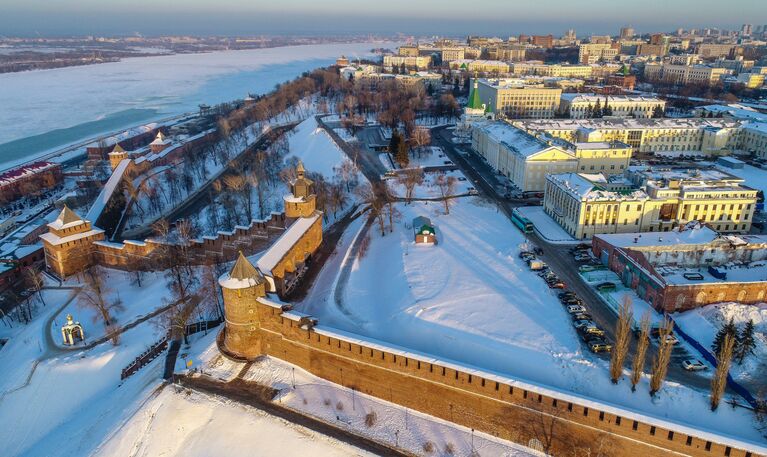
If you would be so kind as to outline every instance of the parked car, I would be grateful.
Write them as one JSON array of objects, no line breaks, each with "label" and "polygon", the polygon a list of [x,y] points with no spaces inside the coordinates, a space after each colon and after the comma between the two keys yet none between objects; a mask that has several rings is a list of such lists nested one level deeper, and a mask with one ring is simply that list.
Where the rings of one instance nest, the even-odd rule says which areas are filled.
[{"label": "parked car", "polygon": [[666,336],[666,342],[672,345],[676,345],[679,341],[678,340],[673,334],[670,334]]},{"label": "parked car", "polygon": [[528,262],[528,266],[530,270],[537,271],[543,270],[547,268],[547,265],[543,262],[539,260],[535,259],[530,259]]},{"label": "parked car", "polygon": [[605,282],[598,284],[596,287],[596,289],[602,292],[605,292],[612,291],[616,290],[616,286],[615,283],[609,282]]},{"label": "parked car", "polygon": [[694,359],[684,360],[682,363],[683,368],[688,371],[703,371],[709,369],[702,361]]},{"label": "parked car", "polygon": [[576,297],[568,297],[561,300],[561,303],[565,305],[582,304],[582,300],[580,298]]},{"label": "parked car", "polygon": [[547,281],[547,285],[552,289],[565,289],[567,285],[563,282],[558,280],[553,280],[555,281]]},{"label": "parked car", "polygon": [[587,265],[583,265],[579,267],[579,272],[583,273],[587,272],[598,271],[602,271],[608,269],[602,265],[597,265],[589,264]]},{"label": "parked car", "polygon": [[474,187],[468,189],[468,194],[471,195],[479,195],[479,193]]},{"label": "parked car", "polygon": [[586,320],[590,321],[592,320],[592,316],[590,314],[586,313],[575,313],[577,314],[572,314],[571,317],[574,321],[581,320]]},{"label": "parked car", "polygon": [[604,336],[605,332],[601,328],[597,327],[593,322],[589,324],[578,329],[583,333],[588,335],[603,336]]},{"label": "parked car", "polygon": [[594,338],[587,341],[590,350],[595,353],[606,352],[611,352],[612,348],[612,345],[608,343],[602,338]]},{"label": "parked car", "polygon": [[576,261],[581,262],[591,261],[592,257],[586,253],[582,253],[578,252],[573,256]]},{"label": "parked car", "polygon": [[577,320],[573,322],[573,324],[574,328],[578,330],[591,324],[593,324],[593,322],[589,320],[581,319],[582,320]]},{"label": "parked car", "polygon": [[544,252],[541,248],[537,247],[535,247],[534,250],[535,254],[539,256],[541,256],[545,253]]},{"label": "parked car", "polygon": [[573,314],[586,312],[586,308],[584,306],[580,305],[568,305],[566,309],[568,313]]},{"label": "parked car", "polygon": [[571,291],[565,291],[558,294],[558,297],[560,300],[565,298],[572,297],[577,297],[576,293]]}]

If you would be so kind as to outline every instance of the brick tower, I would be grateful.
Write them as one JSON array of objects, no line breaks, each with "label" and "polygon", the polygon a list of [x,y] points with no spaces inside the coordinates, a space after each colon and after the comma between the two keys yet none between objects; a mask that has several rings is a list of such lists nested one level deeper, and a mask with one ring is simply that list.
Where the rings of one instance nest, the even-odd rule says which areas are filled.
[{"label": "brick tower", "polygon": [[113,151],[108,154],[110,165],[112,170],[115,170],[121,161],[128,158],[128,153],[117,143],[114,148]]},{"label": "brick tower", "polygon": [[230,272],[220,277],[219,281],[222,291],[226,319],[225,324],[225,332],[224,347],[233,354],[244,358],[253,359],[263,354],[260,326],[258,314],[258,299],[266,296],[266,280],[247,258],[240,252],[238,259]]},{"label": "brick tower", "polygon": [[49,269],[61,278],[65,278],[73,274],[79,273],[93,265],[93,242],[104,240],[104,230],[92,227],[91,222],[83,219],[65,205],[63,209],[55,221],[48,224],[49,232],[40,235],[44,247],[46,264]]},{"label": "brick tower", "polygon": [[290,182],[291,193],[284,197],[285,213],[287,217],[292,219],[309,217],[314,213],[316,206],[316,195],[314,194],[313,181],[307,178],[306,179],[304,165],[299,161],[296,170],[296,178]]}]

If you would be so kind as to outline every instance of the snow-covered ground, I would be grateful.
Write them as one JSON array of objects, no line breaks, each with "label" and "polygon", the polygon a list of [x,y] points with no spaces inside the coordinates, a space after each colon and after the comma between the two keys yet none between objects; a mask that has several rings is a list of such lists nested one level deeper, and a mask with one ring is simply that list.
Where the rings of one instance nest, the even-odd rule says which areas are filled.
[{"label": "snow-covered ground", "polygon": [[218,455],[230,457],[247,456],[300,456],[313,455],[333,457],[373,455],[358,448],[292,424],[251,407],[217,397],[168,386],[161,393],[150,400],[125,423],[116,434],[98,448],[94,456],[132,456],[203,457]]},{"label": "snow-covered ground", "polygon": [[318,173],[322,174],[327,180],[332,180],[338,168],[346,156],[323,128],[319,127],[314,116],[309,116],[288,135],[289,142],[290,156],[295,157],[302,161],[307,171]]},{"label": "snow-covered ground", "polygon": [[533,223],[535,229],[542,237],[550,242],[557,243],[576,243],[578,242],[547,214],[544,211],[543,206],[530,206],[528,207],[519,207],[515,209],[521,216],[526,218]]},{"label": "snow-covered ground", "polygon": [[767,170],[761,169],[744,163],[744,167],[741,169],[730,168],[719,165],[716,168],[722,171],[739,177],[745,179],[745,185],[754,189],[761,190],[767,194]]},{"label": "snow-covered ground", "polygon": [[[515,444],[475,431],[473,438],[470,429],[433,417],[333,384],[278,359],[267,357],[253,364],[241,377],[246,380],[273,387],[279,391],[276,401],[285,406],[383,443],[403,449],[417,455],[425,455],[424,447],[429,443],[434,447],[433,455],[471,455],[472,445],[479,457],[499,456],[518,457],[534,456],[539,454]],[[187,359],[193,362],[193,369],[201,370],[205,375],[224,382],[234,379],[246,365],[224,358],[217,349],[215,342],[215,334],[209,334],[193,343]],[[177,363],[177,372],[189,372],[184,359]],[[239,426],[232,424],[237,430],[235,434],[239,433]],[[228,402],[218,401],[224,405],[229,407]],[[200,396],[192,395],[193,402]],[[207,412],[203,411],[203,415],[207,418]]]},{"label": "snow-covered ground", "polygon": [[[124,59],[120,62],[0,75],[0,151],[3,155],[0,161],[5,164],[29,158],[33,154],[42,152],[100,134],[172,115],[195,111],[201,103],[209,105],[244,97],[249,93],[267,93],[277,84],[320,66],[331,64],[342,54],[357,57],[369,56],[371,48],[378,47],[383,43],[347,43],[298,46],[191,54],[184,54]],[[15,140],[25,140],[21,142],[2,145]]]},{"label": "snow-covered ground", "polygon": [[[321,324],[433,355],[465,365],[617,406],[628,410],[726,435],[761,442],[765,440],[755,428],[751,412],[721,407],[715,414],[710,411],[707,394],[669,381],[653,400],[648,395],[648,379],[642,379],[637,392],[632,394],[628,381],[613,385],[609,381],[607,361],[585,351],[572,327],[570,319],[552,291],[517,256],[523,237],[495,207],[484,204],[480,198],[459,199],[446,216],[439,205],[419,203],[398,206],[401,215],[392,232],[383,237],[376,230],[369,231],[371,242],[363,259],[348,251],[336,254],[342,264],[322,269],[315,288],[297,309],[318,317]],[[411,225],[412,218],[419,215],[429,216],[436,227],[438,244],[434,246],[414,245]]]},{"label": "snow-covered ground", "polygon": [[685,332],[711,351],[714,338],[717,333],[731,318],[740,332],[749,320],[753,321],[755,328],[755,336],[756,346],[753,354],[746,357],[741,364],[736,361],[731,365],[730,373],[738,382],[745,382],[764,381],[763,377],[767,370],[767,304],[749,305],[730,302],[710,305],[681,313],[676,313],[673,317],[675,321]]},{"label": "snow-covered ground", "polygon": [[[438,173],[433,172],[429,173],[424,173],[423,183],[414,187],[412,198],[437,198],[441,197],[441,191],[435,184],[435,179],[437,179]],[[456,195],[467,194],[472,187],[471,184],[459,170],[449,171],[444,173],[447,177],[452,177],[456,179],[453,190],[449,195]],[[397,178],[391,178],[386,180],[387,185],[392,195],[404,198],[406,197],[406,189],[403,183]]]},{"label": "snow-covered ground", "polygon": [[[120,302],[122,306],[114,310],[111,314],[115,326],[120,327],[130,323],[168,304],[170,293],[166,279],[162,273],[150,272],[142,273],[142,287],[138,287],[135,283],[135,275],[123,271],[104,268],[104,274],[105,296],[108,303]],[[57,344],[61,343],[61,327],[66,320],[66,315],[71,314],[74,320],[81,322],[86,338],[85,343],[102,338],[107,332],[102,318],[96,309],[88,306],[82,300],[74,299],[54,316],[50,328],[51,336]]]}]

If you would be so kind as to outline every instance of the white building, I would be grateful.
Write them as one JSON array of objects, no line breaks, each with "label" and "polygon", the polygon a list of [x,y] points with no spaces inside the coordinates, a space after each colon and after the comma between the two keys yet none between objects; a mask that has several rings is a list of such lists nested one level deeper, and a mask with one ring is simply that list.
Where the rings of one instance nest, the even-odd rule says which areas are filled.
[{"label": "white building", "polygon": [[620,117],[651,118],[657,109],[664,111],[666,103],[665,101],[654,97],[632,96],[605,96],[594,94],[564,93],[561,97],[561,101],[560,110],[569,114],[569,118],[578,119],[588,118],[590,113],[598,105],[603,109],[608,106],[611,112],[610,116]]}]

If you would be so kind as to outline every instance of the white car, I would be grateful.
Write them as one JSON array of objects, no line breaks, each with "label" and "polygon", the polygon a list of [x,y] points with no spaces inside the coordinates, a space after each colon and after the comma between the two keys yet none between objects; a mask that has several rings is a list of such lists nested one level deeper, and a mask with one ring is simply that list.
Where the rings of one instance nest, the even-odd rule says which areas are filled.
[{"label": "white car", "polygon": [[568,305],[566,309],[569,314],[583,313],[586,312],[586,308],[581,305]]},{"label": "white car", "polygon": [[684,360],[682,363],[683,368],[688,371],[703,371],[709,369],[704,363],[699,360],[689,359],[691,360]]},{"label": "white car", "polygon": [[678,340],[673,334],[670,334],[666,336],[666,342],[672,345],[676,345],[679,341]]}]

